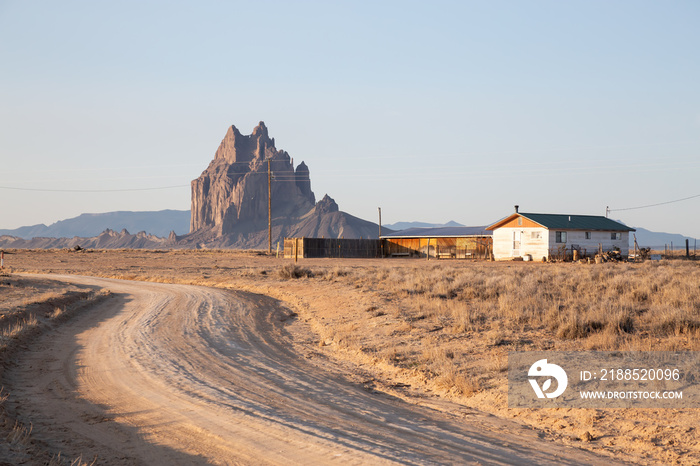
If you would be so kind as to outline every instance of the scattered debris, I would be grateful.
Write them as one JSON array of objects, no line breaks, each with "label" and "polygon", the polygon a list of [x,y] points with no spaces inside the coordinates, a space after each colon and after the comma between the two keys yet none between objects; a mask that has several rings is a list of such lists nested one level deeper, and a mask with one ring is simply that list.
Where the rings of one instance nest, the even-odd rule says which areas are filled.
[{"label": "scattered debris", "polygon": [[639,248],[639,255],[641,256],[642,260],[648,260],[650,256],[651,252],[651,248],[650,247],[647,247],[643,248]]},{"label": "scattered debris", "polygon": [[611,250],[596,254],[595,259],[596,263],[607,262],[619,262],[623,260],[623,257],[619,248],[616,247]]}]

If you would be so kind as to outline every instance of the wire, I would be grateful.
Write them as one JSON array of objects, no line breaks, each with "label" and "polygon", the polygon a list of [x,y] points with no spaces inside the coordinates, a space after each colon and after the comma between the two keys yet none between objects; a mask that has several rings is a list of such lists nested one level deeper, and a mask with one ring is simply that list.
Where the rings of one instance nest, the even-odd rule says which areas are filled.
[{"label": "wire", "polygon": [[664,205],[684,201],[691,199],[700,197],[700,194],[691,196],[685,198],[669,201],[641,206],[625,208],[612,209],[608,209],[608,212],[621,211],[634,210],[652,207]]},{"label": "wire", "polygon": [[43,192],[70,192],[85,193],[90,192],[94,193],[101,192],[116,192],[139,191],[161,190],[188,187],[191,185],[177,185],[173,186],[156,187],[144,188],[135,188],[113,189],[103,189],[99,190],[83,189],[53,189],[31,188],[0,186],[0,189]]}]

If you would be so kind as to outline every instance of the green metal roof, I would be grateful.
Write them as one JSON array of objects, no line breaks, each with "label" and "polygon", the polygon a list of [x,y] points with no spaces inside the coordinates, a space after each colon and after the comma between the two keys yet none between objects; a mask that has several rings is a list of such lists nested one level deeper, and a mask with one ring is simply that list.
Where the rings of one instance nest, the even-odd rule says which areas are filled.
[{"label": "green metal roof", "polygon": [[524,213],[520,211],[520,215],[533,221],[549,229],[572,230],[588,230],[611,231],[637,231],[632,228],[603,216],[579,215],[555,214]]},{"label": "green metal roof", "polygon": [[424,228],[418,227],[389,233],[381,236],[382,239],[387,238],[428,238],[451,237],[477,237],[492,236],[492,232],[485,230],[485,226],[477,227],[448,227]]}]

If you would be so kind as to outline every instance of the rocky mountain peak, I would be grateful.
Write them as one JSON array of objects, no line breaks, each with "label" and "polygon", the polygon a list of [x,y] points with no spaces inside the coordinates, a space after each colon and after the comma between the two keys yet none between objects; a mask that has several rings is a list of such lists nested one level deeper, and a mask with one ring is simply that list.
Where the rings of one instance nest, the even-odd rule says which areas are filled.
[{"label": "rocky mountain peak", "polygon": [[331,198],[327,193],[315,206],[315,213],[320,214],[330,213],[339,211],[339,207],[335,200]]},{"label": "rocky mountain peak", "polygon": [[200,177],[192,182],[191,231],[210,230],[217,235],[229,234],[242,229],[257,229],[267,222],[268,181],[266,160],[271,160],[272,180],[272,216],[290,216],[303,214],[312,209],[315,203],[315,196],[311,190],[308,167],[303,163],[295,170],[288,152],[276,149],[274,140],[269,137],[267,127],[261,121],[250,135],[242,135],[234,125],[230,127],[216,152],[214,159]]},{"label": "rocky mountain peak", "polygon": [[263,121],[260,121],[259,123],[254,129],[252,133],[253,136],[258,136],[267,138],[268,136],[268,130],[266,126]]},{"label": "rocky mountain peak", "polygon": [[[255,248],[266,247],[268,243],[268,199],[271,199],[272,224],[271,229],[273,244],[287,237],[326,237],[367,238],[376,236],[376,225],[339,211],[338,204],[327,194],[317,204],[311,186],[309,167],[303,162],[295,167],[292,159],[286,151],[277,149],[264,123],[260,122],[249,135],[242,134],[233,126],[229,127],[212,161],[200,177],[192,181],[192,194],[190,234],[167,240],[183,245],[194,245],[198,247],[238,247]],[[272,196],[268,198],[268,159],[270,163]]]},{"label": "rocky mountain peak", "polygon": [[262,120],[250,135],[244,135],[234,126],[229,127],[225,136],[217,150],[212,164],[224,162],[229,164],[251,162],[258,160],[261,161],[271,157],[276,153],[275,143],[274,139],[269,137],[267,128]]}]

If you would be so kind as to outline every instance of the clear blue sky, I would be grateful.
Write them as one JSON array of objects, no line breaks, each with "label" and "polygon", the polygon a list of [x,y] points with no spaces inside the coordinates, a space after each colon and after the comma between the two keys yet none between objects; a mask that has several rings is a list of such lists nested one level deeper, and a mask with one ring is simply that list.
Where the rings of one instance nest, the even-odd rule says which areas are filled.
[{"label": "clear blue sky", "polygon": [[[110,190],[189,185],[207,166],[230,124],[247,134],[263,119],[279,148],[288,151],[298,165],[304,159],[311,171],[312,187],[318,199],[328,192],[345,212],[374,221],[381,205],[384,223],[415,220],[479,225],[494,222],[520,205],[522,211],[603,215],[606,210],[641,206],[700,195],[700,1],[352,1],[150,2],[0,1],[0,186],[30,189]],[[83,193],[1,190],[0,229],[52,222],[90,211],[190,209],[189,187],[162,190]],[[644,209],[612,212],[611,216],[634,226],[700,237],[700,196],[686,201]]]}]

